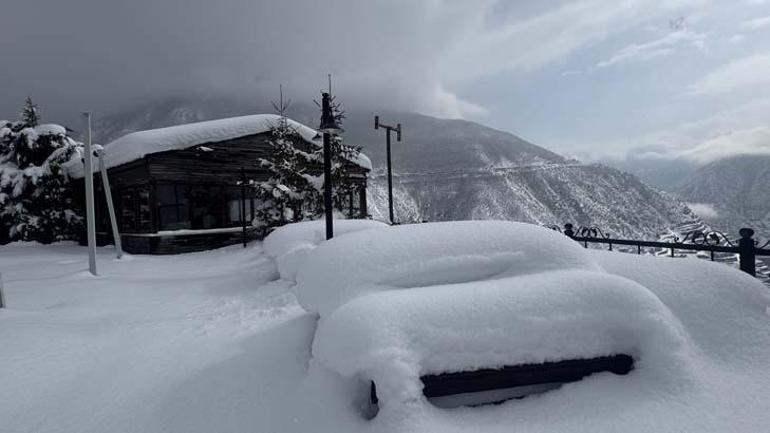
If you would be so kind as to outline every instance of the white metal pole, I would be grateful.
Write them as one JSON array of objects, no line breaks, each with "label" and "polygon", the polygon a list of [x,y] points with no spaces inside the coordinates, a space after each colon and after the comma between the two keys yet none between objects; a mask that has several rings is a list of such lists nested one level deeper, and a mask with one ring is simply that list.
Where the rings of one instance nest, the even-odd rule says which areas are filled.
[{"label": "white metal pole", "polygon": [[4,294],[4,290],[2,278],[2,273],[0,273],[0,308],[5,308],[6,304]]},{"label": "white metal pole", "polygon": [[92,275],[97,275],[95,252],[96,241],[95,232],[95,218],[93,174],[93,169],[91,137],[91,114],[88,112],[83,113],[85,156],[85,173],[86,205],[87,231],[87,238],[89,253],[89,270]]},{"label": "white metal pole", "polygon": [[108,208],[111,226],[118,259],[122,257],[123,253],[120,235],[118,229],[109,181],[104,161],[104,153],[103,149],[98,152],[99,162],[99,169],[101,173],[102,182],[105,192],[105,196]]}]

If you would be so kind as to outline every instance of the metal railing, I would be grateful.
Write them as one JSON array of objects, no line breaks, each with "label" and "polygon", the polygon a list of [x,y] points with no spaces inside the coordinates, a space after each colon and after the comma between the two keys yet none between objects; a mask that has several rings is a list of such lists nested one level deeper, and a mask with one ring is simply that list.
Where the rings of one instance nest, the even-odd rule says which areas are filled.
[{"label": "metal railing", "polygon": [[563,228],[552,225],[547,227],[561,232],[572,239],[583,244],[587,248],[589,244],[606,244],[611,252],[614,246],[635,246],[638,254],[642,254],[642,248],[655,248],[669,250],[672,258],[677,250],[688,251],[700,251],[709,252],[710,260],[715,261],[715,253],[729,253],[737,255],[740,270],[756,277],[756,257],[770,257],[770,240],[760,246],[758,241],[752,238],[755,233],[753,229],[743,228],[739,230],[740,239],[735,243],[723,233],[716,231],[691,231],[682,238],[674,236],[674,242],[652,241],[612,238],[597,227],[579,227],[575,229],[573,225],[568,223]]}]

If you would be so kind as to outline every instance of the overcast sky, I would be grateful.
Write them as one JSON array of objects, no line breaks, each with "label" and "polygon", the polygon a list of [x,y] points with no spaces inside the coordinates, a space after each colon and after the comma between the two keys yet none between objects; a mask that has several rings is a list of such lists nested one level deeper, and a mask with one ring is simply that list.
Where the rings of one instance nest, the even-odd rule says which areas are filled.
[{"label": "overcast sky", "polygon": [[0,13],[0,118],[13,118],[28,94],[41,104],[47,121],[67,121],[86,108],[104,114],[147,100],[179,94],[232,94],[250,97],[272,94],[281,82],[297,100],[315,97],[329,72],[334,75],[335,92],[349,105],[410,110],[445,117],[462,117],[508,131],[563,154],[590,158],[609,155],[682,156],[701,162],[732,152],[770,152],[770,0],[580,0],[576,1],[430,0],[4,0]]}]

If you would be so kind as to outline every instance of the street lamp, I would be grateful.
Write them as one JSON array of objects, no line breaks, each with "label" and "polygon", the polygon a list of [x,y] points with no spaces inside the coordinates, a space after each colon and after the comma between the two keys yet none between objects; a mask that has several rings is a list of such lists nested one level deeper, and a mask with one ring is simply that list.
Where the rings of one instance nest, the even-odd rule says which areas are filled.
[{"label": "street lamp", "polygon": [[322,92],[322,110],[321,123],[318,129],[323,135],[324,167],[324,202],[326,226],[326,240],[333,238],[333,215],[332,192],[331,163],[331,136],[340,134],[344,130],[338,125],[331,106],[331,95],[327,92]]},{"label": "street lamp", "polygon": [[397,135],[397,141],[401,143],[401,124],[399,123],[395,127],[379,123],[379,116],[376,115],[374,129],[377,130],[381,127],[386,130],[386,144],[387,162],[388,184],[389,219],[391,224],[394,224],[393,196],[392,183],[392,174],[391,151],[391,131],[396,131]]}]

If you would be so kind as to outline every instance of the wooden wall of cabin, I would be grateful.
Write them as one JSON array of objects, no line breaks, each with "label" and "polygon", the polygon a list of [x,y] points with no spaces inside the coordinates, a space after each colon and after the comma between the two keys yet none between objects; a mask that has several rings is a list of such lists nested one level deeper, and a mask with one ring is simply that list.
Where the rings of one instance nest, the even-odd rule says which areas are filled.
[{"label": "wooden wall of cabin", "polygon": [[[205,224],[193,224],[175,227],[164,227],[161,214],[164,210],[162,202],[163,194],[168,193],[168,185],[174,185],[181,188],[216,189],[231,191],[237,189],[243,173],[249,180],[265,180],[269,173],[259,165],[259,158],[270,150],[267,133],[214,143],[208,143],[190,148],[151,154],[142,159],[108,170],[120,233],[154,233],[164,230],[204,228]],[[111,233],[101,178],[97,173],[95,180],[97,211],[97,231],[101,240],[111,241]],[[355,201],[362,218],[367,217],[366,196],[366,171],[351,163],[350,169],[360,185],[358,197],[351,197],[351,204]],[[218,205],[216,221],[224,221],[223,226],[240,226],[240,221],[228,220],[228,199]],[[81,178],[78,182],[79,197],[84,204],[83,182]],[[253,214],[253,204],[250,199],[247,205],[247,219]],[[167,252],[171,252],[173,242],[162,249]],[[320,171],[321,166],[314,168]]]}]

